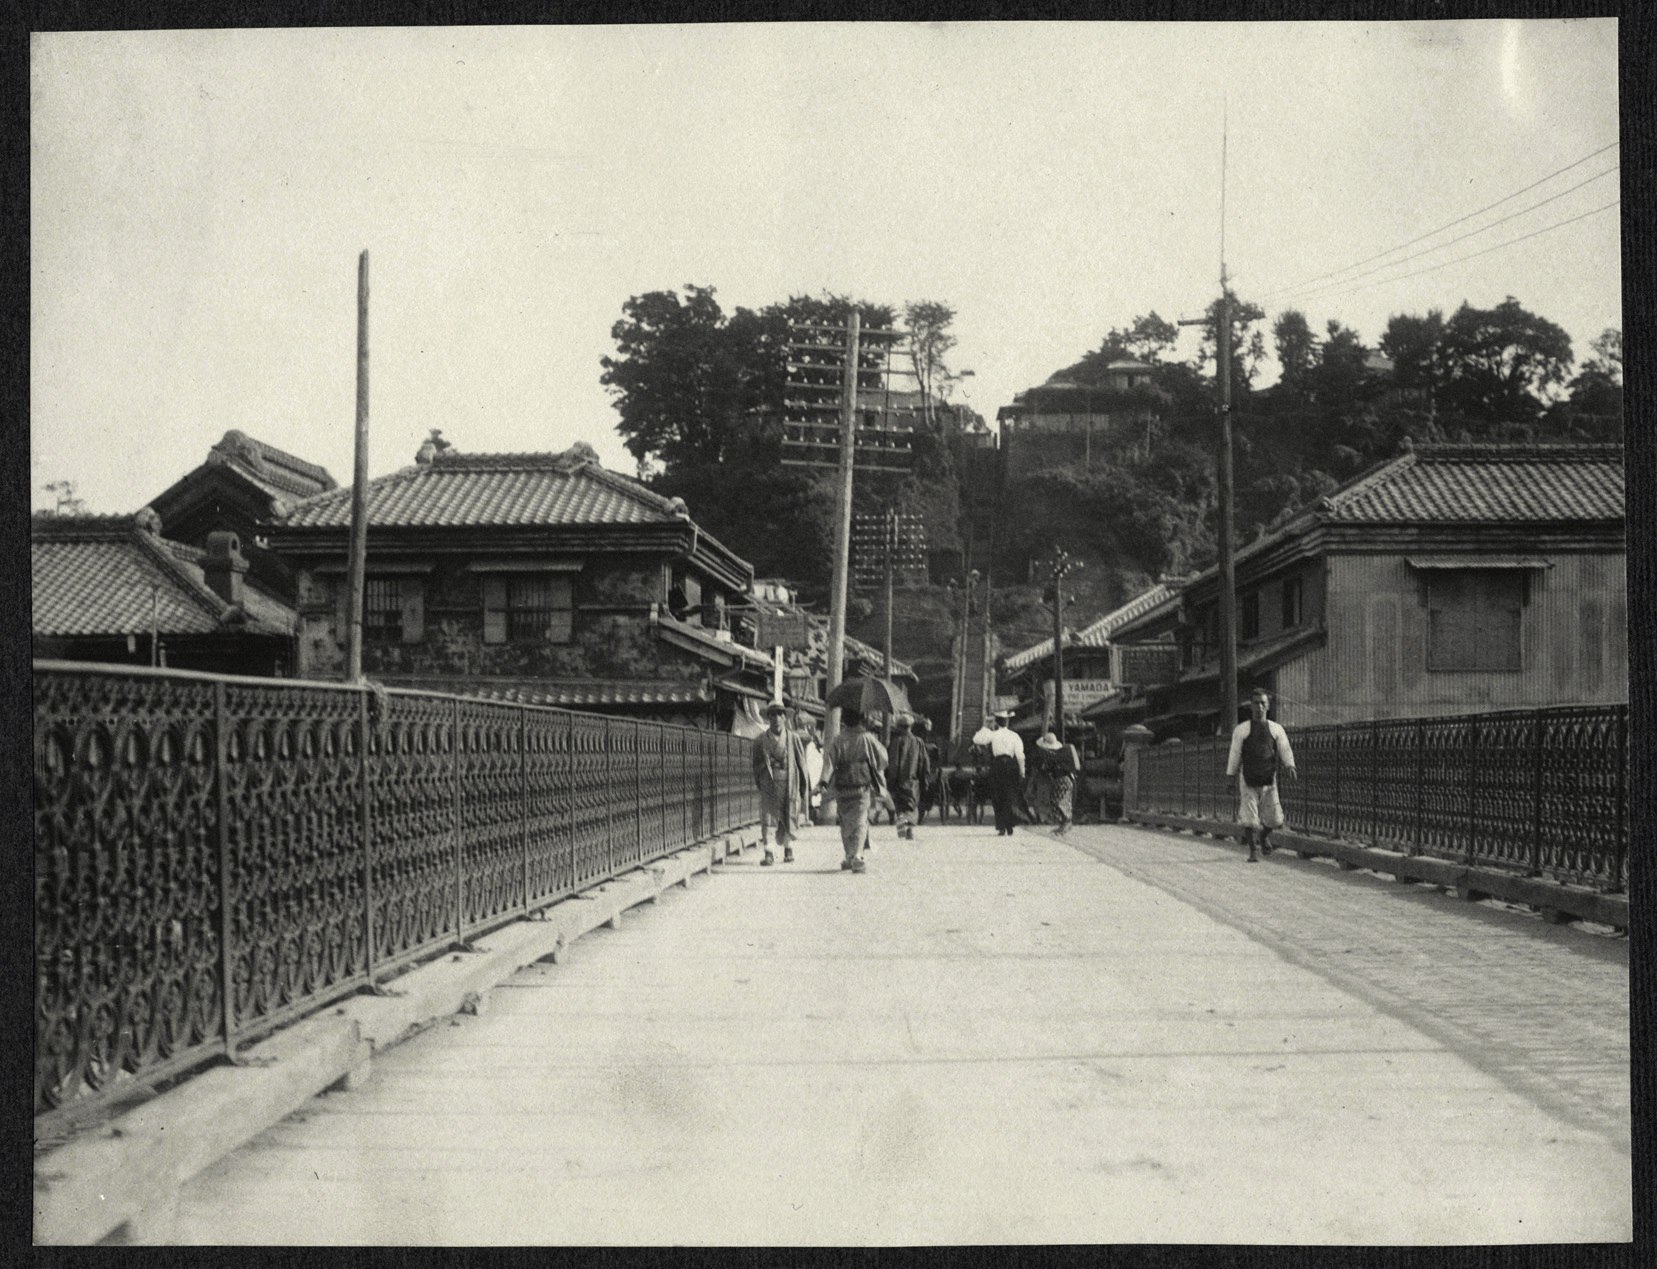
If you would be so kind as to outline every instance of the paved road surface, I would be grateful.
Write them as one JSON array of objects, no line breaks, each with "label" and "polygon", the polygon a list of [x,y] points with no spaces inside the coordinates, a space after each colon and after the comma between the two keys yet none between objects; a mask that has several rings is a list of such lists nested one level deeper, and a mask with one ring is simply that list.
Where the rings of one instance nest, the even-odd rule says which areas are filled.
[{"label": "paved road surface", "polygon": [[760,869],[755,851],[574,945],[562,965],[531,967],[495,991],[485,1013],[438,1026],[377,1058],[371,1082],[320,1098],[193,1182],[182,1198],[179,1232],[185,1242],[467,1244],[1469,1243],[1625,1240],[1631,1236],[1627,942],[1282,854],[1250,867],[1235,844],[1114,827],[1078,828],[1068,840],[949,825],[902,844],[881,828],[866,875],[839,872],[835,829],[809,829],[794,865]]}]

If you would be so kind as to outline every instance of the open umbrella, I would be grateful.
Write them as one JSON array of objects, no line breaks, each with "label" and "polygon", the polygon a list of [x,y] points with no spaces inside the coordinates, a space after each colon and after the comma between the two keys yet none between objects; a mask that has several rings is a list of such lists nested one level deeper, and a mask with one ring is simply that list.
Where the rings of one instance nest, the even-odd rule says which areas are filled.
[{"label": "open umbrella", "polygon": [[874,713],[889,714],[894,712],[899,694],[897,686],[885,678],[856,676],[844,680],[829,692],[824,702],[826,708],[853,708],[864,714]]}]

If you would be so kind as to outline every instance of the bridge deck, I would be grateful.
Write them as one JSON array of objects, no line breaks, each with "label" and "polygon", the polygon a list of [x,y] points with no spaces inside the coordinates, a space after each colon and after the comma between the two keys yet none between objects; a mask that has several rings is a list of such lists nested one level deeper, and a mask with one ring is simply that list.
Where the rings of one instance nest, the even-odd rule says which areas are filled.
[{"label": "bridge deck", "polygon": [[1117,827],[1080,827],[1067,839],[954,825],[923,827],[912,844],[880,828],[867,874],[841,873],[834,829],[808,829],[795,864],[761,869],[754,851],[571,946],[562,964],[533,966],[495,990],[481,1015],[454,1018],[379,1056],[367,1084],[319,1098],[187,1186],[173,1232],[180,1241],[441,1244],[874,1244],[1048,1242],[1472,1243],[1625,1240],[1631,1236],[1627,941],[1280,854],[1246,867],[1236,845]]}]

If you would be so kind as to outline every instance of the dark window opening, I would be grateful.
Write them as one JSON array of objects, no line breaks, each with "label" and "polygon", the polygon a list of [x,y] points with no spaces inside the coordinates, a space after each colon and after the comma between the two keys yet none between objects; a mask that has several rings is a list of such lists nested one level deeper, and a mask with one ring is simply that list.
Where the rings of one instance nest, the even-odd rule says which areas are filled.
[{"label": "dark window opening", "polygon": [[1252,592],[1242,597],[1239,606],[1239,636],[1243,641],[1257,639],[1260,633],[1260,604],[1258,592]]},{"label": "dark window opening", "polygon": [[1303,619],[1303,603],[1302,580],[1298,577],[1286,579],[1282,584],[1281,623],[1283,629],[1292,629],[1299,626]]},{"label": "dark window opening", "polygon": [[1468,570],[1439,572],[1428,581],[1428,670],[1445,672],[1514,671],[1522,670],[1521,624],[1527,578],[1516,570]]}]

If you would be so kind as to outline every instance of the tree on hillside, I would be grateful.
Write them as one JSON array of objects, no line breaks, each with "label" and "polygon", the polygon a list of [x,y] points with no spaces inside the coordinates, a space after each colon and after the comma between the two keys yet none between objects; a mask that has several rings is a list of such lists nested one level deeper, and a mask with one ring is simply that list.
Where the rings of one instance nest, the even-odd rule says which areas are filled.
[{"label": "tree on hillside", "polygon": [[[1161,363],[1177,342],[1179,331],[1175,324],[1162,318],[1154,310],[1148,314],[1135,317],[1127,328],[1113,328],[1104,339],[1099,350],[1088,357],[1096,358],[1100,369],[1113,360],[1132,359],[1154,365]],[[1088,358],[1084,358],[1084,365],[1088,363]]]},{"label": "tree on hillside", "polygon": [[75,480],[61,479],[43,485],[43,491],[53,495],[55,500],[55,506],[51,511],[39,513],[54,516],[76,516],[86,514],[87,508],[85,501],[79,497]]},{"label": "tree on hillside", "polygon": [[944,304],[931,301],[914,301],[906,304],[904,310],[908,336],[908,352],[921,396],[929,431],[935,428],[932,405],[951,378],[945,358],[958,342],[949,329],[956,315],[955,310]]},{"label": "tree on hillside", "polygon": [[1523,308],[1511,295],[1493,309],[1476,309],[1464,302],[1445,326],[1441,343],[1447,376],[1442,395],[1449,406],[1472,419],[1484,422],[1528,422],[1540,415],[1550,391],[1562,382],[1573,360],[1570,338],[1559,326]]},{"label": "tree on hillside", "polygon": [[1325,409],[1336,411],[1350,410],[1357,401],[1365,372],[1364,365],[1368,352],[1355,329],[1343,326],[1338,320],[1331,319],[1326,326],[1327,338],[1322,342],[1318,364],[1312,374],[1313,395]]},{"label": "tree on hillside", "polygon": [[1318,358],[1318,341],[1311,331],[1305,314],[1295,308],[1281,312],[1272,327],[1275,350],[1281,369],[1280,385],[1285,393],[1298,397],[1307,395],[1312,372]]}]

